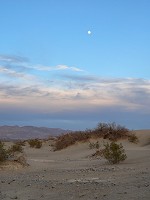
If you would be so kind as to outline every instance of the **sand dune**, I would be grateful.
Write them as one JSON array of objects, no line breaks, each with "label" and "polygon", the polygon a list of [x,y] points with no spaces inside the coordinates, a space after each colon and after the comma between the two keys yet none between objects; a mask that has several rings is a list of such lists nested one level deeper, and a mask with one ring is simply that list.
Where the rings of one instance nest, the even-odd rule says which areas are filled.
[{"label": "sand dune", "polygon": [[147,146],[148,145],[149,147],[150,143],[150,130],[138,130],[134,131],[137,136],[138,137],[140,142],[138,143],[142,146]]},{"label": "sand dune", "polygon": [[28,162],[30,166],[22,168],[18,166],[0,170],[0,199],[9,200],[9,199],[32,200],[42,200],[40,199],[48,200],[52,199],[56,200],[66,200],[70,199],[77,200],[77,199],[90,200],[98,199],[105,200],[130,200],[150,200],[150,130],[135,131],[140,141],[138,144],[132,144],[126,141],[118,141],[123,143],[127,154],[127,158],[124,162],[117,165],[110,165],[102,158],[91,158],[90,156],[95,150],[89,149],[88,143],[79,143],[60,151],[53,152],[51,145],[52,141],[45,142],[41,149],[33,149],[26,145],[24,149]]}]

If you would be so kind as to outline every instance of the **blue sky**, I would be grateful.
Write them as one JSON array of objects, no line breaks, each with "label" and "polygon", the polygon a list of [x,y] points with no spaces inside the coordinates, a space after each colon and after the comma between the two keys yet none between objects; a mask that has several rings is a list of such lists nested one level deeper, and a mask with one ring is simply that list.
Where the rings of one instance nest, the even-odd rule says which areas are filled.
[{"label": "blue sky", "polygon": [[[150,128],[150,59],[149,55],[150,51],[150,0],[144,0],[71,0],[0,0],[0,110],[0,125],[30,125],[54,127],[58,127],[68,129],[82,129],[95,127],[98,122],[114,122],[119,123],[133,129],[137,129]],[[88,33],[89,29],[91,32],[90,36]]]}]

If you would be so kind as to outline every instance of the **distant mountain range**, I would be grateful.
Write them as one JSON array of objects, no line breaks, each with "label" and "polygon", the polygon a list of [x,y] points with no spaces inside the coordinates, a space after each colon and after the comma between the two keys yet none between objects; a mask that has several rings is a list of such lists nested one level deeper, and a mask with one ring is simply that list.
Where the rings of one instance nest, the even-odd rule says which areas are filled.
[{"label": "distant mountain range", "polygon": [[57,128],[49,128],[43,127],[25,126],[22,127],[18,126],[0,126],[0,139],[3,140],[23,140],[37,138],[42,139],[46,138],[50,136],[58,136],[58,135],[70,132],[70,130],[65,130]]}]

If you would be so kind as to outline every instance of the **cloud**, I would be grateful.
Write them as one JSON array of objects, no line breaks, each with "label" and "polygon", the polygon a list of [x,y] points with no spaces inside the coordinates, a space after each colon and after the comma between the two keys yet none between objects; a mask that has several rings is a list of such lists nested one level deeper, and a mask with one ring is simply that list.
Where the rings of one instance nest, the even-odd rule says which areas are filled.
[{"label": "cloud", "polygon": [[66,65],[58,65],[53,67],[49,66],[37,65],[26,65],[26,67],[32,69],[42,71],[60,71],[69,70],[77,72],[82,72],[83,70],[76,67],[70,67]]},{"label": "cloud", "polygon": [[56,70],[69,70],[79,72],[83,71],[83,70],[76,67],[71,67],[64,65],[59,65],[55,67],[51,67],[51,69]]},{"label": "cloud", "polygon": [[14,78],[13,77],[25,79],[31,79],[36,77],[39,79],[43,78],[42,77],[40,73],[41,71],[43,76],[48,76],[48,74],[51,75],[53,71],[58,72],[67,71],[69,74],[69,70],[71,72],[84,72],[83,70],[77,67],[69,66],[65,65],[47,66],[39,64],[34,64],[30,63],[28,59],[24,57],[19,56],[1,55],[0,56],[0,75],[2,74],[6,74],[4,75],[10,77]]},{"label": "cloud", "polygon": [[14,78],[22,78],[26,80],[31,80],[35,77],[34,76],[29,74],[18,72],[14,70],[8,68],[4,66],[1,66],[0,64],[0,73],[3,74],[7,75]]},{"label": "cloud", "polygon": [[131,109],[148,106],[150,99],[150,80],[139,79],[129,78],[104,78],[91,76],[93,77],[83,75],[77,76],[69,75],[64,77],[68,78],[68,83],[66,80],[65,85],[69,90],[77,90],[80,95],[76,95],[76,98],[79,97],[83,96],[94,100],[95,98],[95,102],[99,101],[99,104],[103,100],[105,101],[105,105],[107,101],[108,102],[114,104],[118,104],[123,105],[130,108]]},{"label": "cloud", "polygon": [[85,75],[81,75],[67,74],[63,75],[65,74],[61,75],[60,77],[70,80],[75,81],[86,82],[88,82],[91,81],[89,82],[96,81],[100,80],[100,78],[95,76]]},{"label": "cloud", "polygon": [[[72,109],[88,107],[106,107],[115,106],[119,105],[126,110],[138,110],[143,109],[145,112],[150,111],[149,105],[150,97],[150,82],[149,80],[125,78],[123,79],[107,79],[96,77],[95,80],[85,82],[85,80],[80,82],[76,80],[72,84],[70,81],[62,80],[57,81],[50,84],[43,82],[37,82],[36,80],[32,82],[27,82],[18,86],[18,85],[14,83],[14,86],[6,84],[1,85],[0,90],[1,88],[1,95],[5,96],[10,97],[16,99],[21,97],[27,102],[37,102],[38,104],[43,103],[43,105],[47,110],[46,106],[51,109],[51,105],[61,109],[61,107],[66,108]],[[39,99],[35,98],[39,97]]]},{"label": "cloud", "polygon": [[67,121],[72,120],[91,120],[111,120],[114,116],[114,122],[116,119],[129,121],[133,117],[142,116],[145,120],[144,116],[150,116],[150,108],[149,104],[150,100],[150,80],[130,78],[111,78],[89,75],[82,70],[78,68],[65,65],[58,65],[53,67],[41,65],[33,65],[23,59],[15,57],[0,56],[0,109],[6,117],[16,110],[16,120],[22,114],[22,118],[25,112],[26,114],[26,118],[33,116],[38,119],[65,120]]},{"label": "cloud", "polygon": [[3,55],[0,55],[0,61],[3,62],[16,63],[21,63],[28,62],[28,59],[24,57],[18,56]]},{"label": "cloud", "polygon": [[[55,75],[62,72],[66,71],[67,73],[78,72],[83,72],[83,70],[76,67],[69,66],[65,65],[49,66],[42,65],[36,64],[31,64],[28,59],[23,57],[17,56],[4,55],[0,55],[0,83],[1,85],[2,81],[7,81],[14,84],[14,83],[22,85],[26,85],[26,82],[28,82],[29,87],[33,85],[35,85],[39,84],[44,86],[45,85],[51,83],[55,87],[54,82],[53,84],[54,81],[58,83],[58,82],[54,76],[54,71],[55,73]],[[47,77],[51,77],[51,81],[48,83],[47,79],[49,78]],[[42,75],[41,73],[42,71]]]},{"label": "cloud", "polygon": [[4,84],[3,86],[1,83],[0,87],[0,91],[1,97],[3,93],[3,97],[8,98],[12,98],[12,99],[23,97],[27,97],[25,98],[29,97],[31,98],[32,96],[36,97],[41,96],[45,96],[46,92],[45,94],[44,91],[40,90],[36,85],[35,87],[31,86],[30,87],[28,86],[23,87],[23,86],[10,85],[8,84],[9,85]]},{"label": "cloud", "polygon": [[33,81],[36,77],[34,75],[22,72],[16,71],[12,69],[6,68],[8,67],[2,66],[0,64],[0,76],[2,79],[2,75],[7,76],[7,78],[10,78],[9,81],[12,81],[12,77],[14,81],[16,81],[17,84],[17,79],[21,79],[25,81]]}]

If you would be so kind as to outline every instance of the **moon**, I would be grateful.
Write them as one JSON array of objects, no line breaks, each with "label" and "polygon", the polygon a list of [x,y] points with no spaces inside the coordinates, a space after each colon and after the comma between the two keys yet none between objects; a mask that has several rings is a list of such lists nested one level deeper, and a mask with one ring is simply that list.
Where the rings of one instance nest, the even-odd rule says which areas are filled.
[{"label": "moon", "polygon": [[92,32],[90,30],[87,32],[89,36],[90,35],[91,35]]}]

